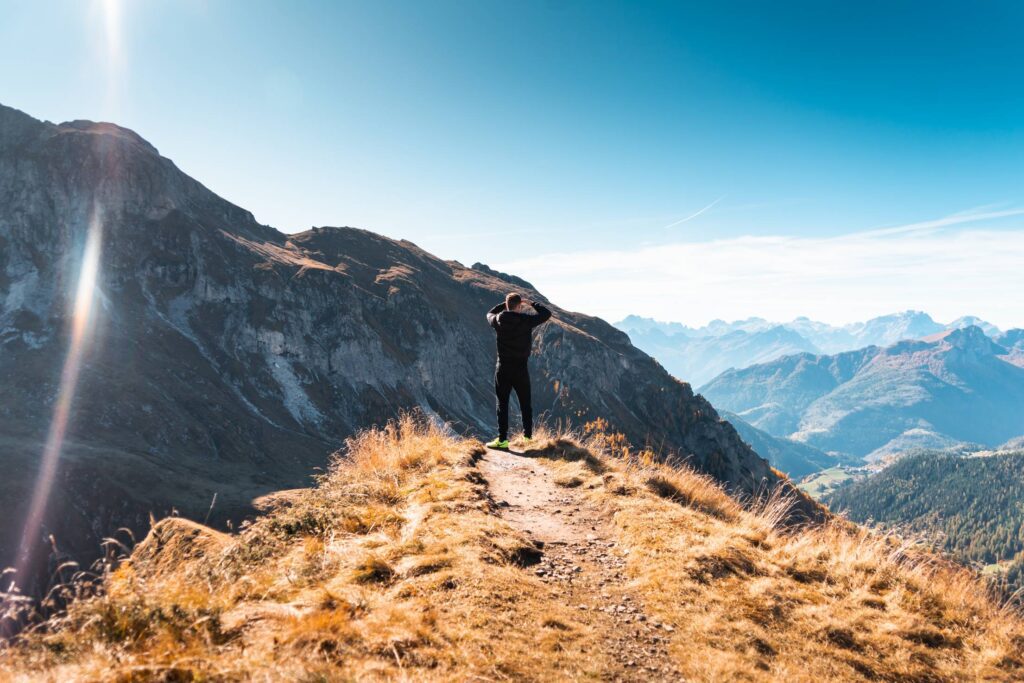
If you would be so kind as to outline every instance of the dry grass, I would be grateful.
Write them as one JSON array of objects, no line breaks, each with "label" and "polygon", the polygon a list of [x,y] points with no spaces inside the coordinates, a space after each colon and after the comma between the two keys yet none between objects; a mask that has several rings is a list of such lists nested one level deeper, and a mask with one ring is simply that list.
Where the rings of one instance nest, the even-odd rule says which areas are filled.
[{"label": "dry grass", "polygon": [[560,605],[551,589],[516,564],[534,551],[529,541],[496,516],[474,462],[482,451],[479,444],[460,440],[429,422],[406,416],[380,429],[364,432],[349,442],[319,486],[302,493],[231,538],[180,519],[161,521],[127,564],[110,576],[104,596],[76,603],[64,617],[0,655],[0,679],[64,681],[251,680],[430,680],[591,679],[605,664],[570,607]]},{"label": "dry grass", "polygon": [[[68,613],[0,655],[0,679],[64,681],[268,680],[594,680],[610,668],[600,641],[582,613],[560,602],[557,588],[543,583],[520,565],[535,552],[530,542],[497,515],[475,463],[482,448],[426,421],[407,416],[352,439],[316,488],[297,493],[233,537],[177,518],[160,522],[124,565],[107,578],[105,594],[73,603]],[[602,508],[628,557],[627,572],[649,616],[672,627],[670,653],[681,671],[692,680],[1020,680],[1024,675],[1024,627],[1019,617],[992,601],[972,575],[906,549],[893,539],[834,525],[795,533],[778,529],[783,501],[769,501],[753,511],[740,506],[712,481],[686,470],[654,463],[648,454],[635,454],[602,427],[574,435],[540,434],[526,449],[571,495],[588,496]]]},{"label": "dry grass", "polygon": [[710,479],[683,468],[656,464],[643,454],[616,452],[617,458],[604,457],[601,477],[576,456],[563,457],[577,448],[595,454],[604,452],[604,435],[585,432],[579,436],[541,439],[530,449],[557,470],[559,479],[581,479],[583,490],[600,502],[614,521],[620,546],[628,553],[630,575],[651,616],[673,627],[672,655],[683,674],[696,681],[769,680],[799,681],[846,680],[930,681],[1024,680],[1024,625],[1019,614],[994,599],[977,576],[925,552],[918,551],[893,536],[876,535],[842,521],[800,530],[782,529],[788,500],[771,498],[744,509]]}]

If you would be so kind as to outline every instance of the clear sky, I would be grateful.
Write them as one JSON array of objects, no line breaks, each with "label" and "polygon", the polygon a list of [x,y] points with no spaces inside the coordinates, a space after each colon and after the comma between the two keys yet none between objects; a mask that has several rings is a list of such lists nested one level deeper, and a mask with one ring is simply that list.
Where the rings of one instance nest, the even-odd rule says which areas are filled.
[{"label": "clear sky", "polygon": [[712,318],[809,316],[837,323],[908,308],[925,309],[941,320],[974,313],[1005,327],[1024,324],[1024,4],[1017,2],[657,2],[539,1],[281,2],[210,0],[0,0],[0,101],[43,119],[109,119],[134,129],[210,188],[286,232],[318,225],[352,225],[411,240],[440,256],[516,270],[561,305],[615,319],[630,312],[699,325]]}]

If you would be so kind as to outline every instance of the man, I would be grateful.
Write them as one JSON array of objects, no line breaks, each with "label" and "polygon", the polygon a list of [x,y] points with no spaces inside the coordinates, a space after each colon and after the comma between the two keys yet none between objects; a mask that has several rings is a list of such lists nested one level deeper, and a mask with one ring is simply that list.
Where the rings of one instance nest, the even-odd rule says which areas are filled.
[{"label": "man", "polygon": [[532,413],[530,381],[528,371],[528,361],[532,345],[532,329],[549,320],[552,312],[539,302],[532,301],[528,304],[537,312],[532,314],[523,312],[524,301],[518,293],[509,293],[504,302],[497,305],[487,313],[488,324],[496,331],[497,361],[495,372],[495,391],[497,399],[498,438],[486,445],[490,448],[508,449],[508,421],[510,392],[515,390],[521,410],[525,440],[529,441],[532,437]]}]

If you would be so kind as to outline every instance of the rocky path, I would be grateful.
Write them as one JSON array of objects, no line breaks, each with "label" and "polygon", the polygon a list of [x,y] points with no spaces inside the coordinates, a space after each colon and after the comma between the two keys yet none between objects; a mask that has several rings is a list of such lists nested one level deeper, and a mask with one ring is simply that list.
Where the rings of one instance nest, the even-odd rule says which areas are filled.
[{"label": "rocky path", "polygon": [[478,463],[502,516],[537,542],[542,551],[541,561],[527,569],[555,588],[561,600],[578,611],[579,621],[591,626],[601,641],[600,647],[616,662],[616,669],[606,672],[606,679],[616,681],[682,681],[672,663],[666,648],[673,628],[652,619],[644,612],[644,606],[630,590],[624,571],[626,551],[617,548],[609,523],[600,509],[589,502],[579,489],[560,487],[554,483],[555,474],[535,459],[513,452],[488,450]]}]

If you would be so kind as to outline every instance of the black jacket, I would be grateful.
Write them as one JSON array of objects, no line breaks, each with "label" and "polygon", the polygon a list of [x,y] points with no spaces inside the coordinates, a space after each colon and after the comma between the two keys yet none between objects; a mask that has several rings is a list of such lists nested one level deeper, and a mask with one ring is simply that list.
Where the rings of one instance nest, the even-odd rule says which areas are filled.
[{"label": "black jacket", "polygon": [[499,361],[525,360],[530,356],[532,341],[532,329],[547,321],[552,315],[550,309],[535,301],[530,303],[538,313],[532,314],[521,313],[507,310],[504,302],[497,305],[487,313],[487,321],[496,332],[497,353]]}]

